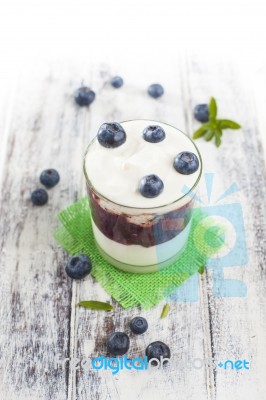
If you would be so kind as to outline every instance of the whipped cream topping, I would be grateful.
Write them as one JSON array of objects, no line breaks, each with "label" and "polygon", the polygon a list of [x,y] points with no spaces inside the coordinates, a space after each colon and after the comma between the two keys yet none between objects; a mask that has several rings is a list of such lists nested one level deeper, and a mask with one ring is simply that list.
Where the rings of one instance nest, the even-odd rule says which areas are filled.
[{"label": "whipped cream topping", "polygon": [[[97,192],[113,202],[127,207],[144,208],[154,208],[169,204],[184,196],[184,187],[191,190],[196,183],[201,173],[201,162],[198,150],[193,142],[183,133],[177,129],[166,124],[150,120],[134,120],[121,123],[127,135],[126,142],[117,148],[106,148],[101,145],[96,138],[91,142],[85,157],[85,166],[87,177],[94,188]],[[197,171],[190,175],[184,175],[177,172],[173,166],[174,159],[179,152],[186,151],[195,153],[199,159],[200,165]],[[152,174],[156,174],[161,178],[164,184],[164,189],[162,193],[154,198],[146,198],[139,191],[139,184],[142,177]],[[166,136],[163,141],[156,143],[151,143],[144,140],[142,136],[143,130],[149,125],[159,125],[164,129]]]}]

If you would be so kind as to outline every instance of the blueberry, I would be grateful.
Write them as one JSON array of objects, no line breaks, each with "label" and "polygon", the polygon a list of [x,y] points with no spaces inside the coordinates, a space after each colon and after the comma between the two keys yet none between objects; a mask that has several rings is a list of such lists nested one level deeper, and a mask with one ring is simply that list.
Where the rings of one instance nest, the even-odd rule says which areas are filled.
[{"label": "blueberry", "polygon": [[148,324],[146,319],[142,317],[136,317],[132,319],[130,323],[130,328],[133,333],[137,334],[141,334],[147,331],[148,327]]},{"label": "blueberry", "polygon": [[88,106],[94,101],[95,97],[96,96],[94,91],[93,91],[88,87],[84,87],[81,87],[75,91],[74,97],[76,102],[79,106]]},{"label": "blueberry", "polygon": [[111,122],[113,123],[106,123],[102,124],[100,128],[99,127],[98,135],[97,135],[99,143],[103,146],[107,148],[114,148],[118,147],[123,144],[126,140],[126,134],[123,128],[120,124],[116,122]]},{"label": "blueberry", "polygon": [[200,105],[196,105],[194,109],[194,116],[198,121],[203,123],[208,122],[209,118],[209,109],[208,104],[198,104]]},{"label": "blueberry", "polygon": [[[148,358],[148,360],[150,360],[154,358],[161,362],[160,357],[165,358],[170,358],[171,356],[170,350],[168,346],[164,343],[160,341],[156,341],[151,343],[147,346],[145,353]],[[151,364],[156,365],[157,365],[156,361],[155,360],[151,362]]]},{"label": "blueberry", "polygon": [[174,162],[174,167],[176,171],[184,175],[189,175],[197,171],[199,167],[199,162],[198,158],[194,153],[190,152],[181,152],[175,157]]},{"label": "blueberry", "polygon": [[59,173],[54,169],[49,169],[42,171],[42,172],[40,176],[40,182],[45,186],[48,188],[52,188],[53,187],[59,182],[60,178]]},{"label": "blueberry", "polygon": [[45,189],[40,188],[35,190],[31,193],[31,199],[33,204],[39,206],[41,206],[47,203],[48,199],[48,195]]},{"label": "blueberry", "polygon": [[156,143],[160,142],[165,139],[165,131],[159,126],[155,125],[151,125],[147,127],[146,127],[143,132],[143,136],[144,140],[145,140],[152,143]]},{"label": "blueberry", "polygon": [[69,276],[74,279],[81,279],[85,277],[85,276],[89,274],[92,268],[92,264],[88,256],[84,254],[76,254],[78,255],[71,256],[67,261],[65,269],[68,276]]},{"label": "blueberry", "polygon": [[153,174],[154,175],[148,175],[143,177],[140,182],[139,188],[140,192],[144,197],[151,198],[157,197],[163,190],[164,189],[164,185],[162,181],[158,176]]},{"label": "blueberry", "polygon": [[108,350],[111,354],[116,356],[119,355],[123,355],[128,351],[129,347],[129,339],[128,335],[122,332],[113,332],[109,337],[107,343]]},{"label": "blueberry", "polygon": [[153,84],[148,87],[148,93],[151,97],[156,98],[157,98],[161,97],[164,93],[164,89],[162,85],[158,84]]},{"label": "blueberry", "polygon": [[122,84],[124,83],[122,78],[119,76],[114,76],[111,80],[111,85],[115,88],[119,88],[124,85]]}]

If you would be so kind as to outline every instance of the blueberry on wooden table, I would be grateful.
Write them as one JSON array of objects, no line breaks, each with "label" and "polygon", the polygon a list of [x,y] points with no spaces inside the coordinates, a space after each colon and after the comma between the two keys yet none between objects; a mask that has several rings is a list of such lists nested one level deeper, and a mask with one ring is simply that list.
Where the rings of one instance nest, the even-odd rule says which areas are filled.
[{"label": "blueberry on wooden table", "polygon": [[141,180],[139,186],[139,190],[140,192],[143,196],[148,198],[152,198],[156,197],[163,191],[164,187],[163,181],[156,175],[155,174],[151,174],[151,175],[144,176]]},{"label": "blueberry on wooden table", "polygon": [[114,76],[111,80],[111,84],[114,88],[118,88],[122,87],[124,82],[123,83],[123,79],[119,76]]},{"label": "blueberry on wooden table", "polygon": [[78,105],[82,107],[85,106],[89,106],[95,99],[95,92],[93,91],[88,87],[84,86],[85,87],[81,87],[75,91],[74,96],[75,100]]},{"label": "blueberry on wooden table", "polygon": [[197,171],[199,167],[199,161],[198,157],[193,153],[191,152],[181,152],[175,157],[174,162],[174,167],[176,171],[184,175],[189,175]]},{"label": "blueberry on wooden table", "polygon": [[76,254],[78,255],[71,256],[67,261],[65,269],[68,276],[72,278],[73,279],[81,279],[85,277],[90,273],[92,268],[92,264],[91,261],[87,255],[83,254]]},{"label": "blueberry on wooden table", "polygon": [[130,342],[129,338],[127,334],[122,332],[113,332],[109,337],[107,342],[107,346],[108,350],[111,354],[116,356],[123,355],[128,351]]},{"label": "blueberry on wooden table", "polygon": [[110,148],[115,148],[121,146],[126,140],[126,135],[125,131],[122,126],[118,123],[117,122],[113,122],[111,123],[103,123],[100,127],[97,136],[99,142],[103,147]]},{"label": "blueberry on wooden table", "polygon": [[[148,360],[155,359],[156,359],[159,361],[161,361],[161,357],[164,358],[169,358],[171,357],[170,348],[164,343],[160,341],[156,341],[151,343],[146,347],[145,353],[148,358]],[[151,362],[151,364],[156,365],[156,361],[155,360]]]},{"label": "blueberry on wooden table", "polygon": [[48,199],[48,194],[45,189],[40,188],[35,190],[31,193],[31,200],[34,205],[41,206],[47,203]]},{"label": "blueberry on wooden table", "polygon": [[54,169],[47,169],[43,171],[42,172],[40,176],[40,181],[45,187],[50,188],[54,187],[59,181],[60,180],[60,176],[58,172]]},{"label": "blueberry on wooden table", "polygon": [[194,115],[195,119],[196,119],[200,122],[204,123],[208,122],[209,118],[209,108],[208,104],[199,104],[195,106],[194,111]]},{"label": "blueberry on wooden table", "polygon": [[164,129],[157,125],[151,125],[147,127],[146,127],[143,132],[143,137],[145,141],[152,143],[157,143],[163,141],[165,138],[165,133]]},{"label": "blueberry on wooden table", "polygon": [[156,99],[160,97],[164,94],[164,89],[162,85],[160,84],[151,84],[148,88],[148,94],[152,97]]},{"label": "blueberry on wooden table", "polygon": [[142,317],[136,317],[132,319],[130,323],[130,328],[133,333],[137,334],[141,334],[147,331],[148,327],[148,323],[146,319]]}]

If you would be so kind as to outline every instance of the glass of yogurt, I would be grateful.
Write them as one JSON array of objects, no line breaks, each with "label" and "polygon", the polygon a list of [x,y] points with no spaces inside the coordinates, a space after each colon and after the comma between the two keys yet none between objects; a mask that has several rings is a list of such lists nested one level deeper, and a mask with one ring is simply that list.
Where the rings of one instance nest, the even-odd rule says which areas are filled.
[{"label": "glass of yogurt", "polygon": [[91,211],[91,219],[95,241],[103,257],[116,267],[128,272],[141,273],[155,272],[169,265],[178,259],[186,245],[190,229],[195,194],[202,174],[202,161],[199,151],[192,140],[179,130],[167,124],[149,120],[134,120],[118,123],[106,123],[101,126],[97,135],[91,142],[87,148],[84,159],[84,170]]}]

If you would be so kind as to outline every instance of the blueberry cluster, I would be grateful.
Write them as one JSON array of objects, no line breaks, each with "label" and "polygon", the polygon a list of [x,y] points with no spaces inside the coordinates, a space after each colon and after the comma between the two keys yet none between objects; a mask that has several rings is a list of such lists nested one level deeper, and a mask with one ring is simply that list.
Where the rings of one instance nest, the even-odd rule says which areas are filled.
[{"label": "blueberry cluster", "polygon": [[[96,96],[95,92],[90,88],[86,86],[81,86],[81,87],[77,89],[74,93],[74,97],[75,101],[80,107],[89,106],[95,100]],[[153,98],[156,99],[160,97],[164,94],[164,89],[162,85],[157,83],[150,85],[147,90],[148,95]],[[120,88],[123,86],[124,82],[123,78],[119,76],[115,76],[111,78],[110,83],[111,86],[116,89]]]},{"label": "blueberry cluster", "polygon": [[[122,145],[126,140],[126,133],[122,125],[116,122],[105,123],[100,126],[97,136],[99,143],[106,148],[116,148]],[[199,167],[199,162],[198,158],[194,153],[188,152],[180,152],[175,158],[173,164],[176,171],[184,175],[189,175],[197,171]],[[153,198],[158,196],[164,190],[164,183],[156,174],[151,174],[141,178],[139,185],[139,190],[142,195],[147,198]],[[166,136],[164,129],[157,125],[150,125],[144,129],[142,136],[145,141],[152,143],[158,143],[164,140]]]},{"label": "blueberry cluster", "polygon": [[[58,172],[54,169],[47,169],[43,171],[42,172],[40,176],[40,181],[45,187],[49,189],[55,186],[59,181],[60,180],[60,176]],[[31,200],[34,205],[41,206],[47,203],[48,201],[48,194],[46,190],[42,188],[38,188],[31,193]]]},{"label": "blueberry cluster", "polygon": [[[107,344],[107,348],[110,353],[115,356],[121,356],[127,353],[128,349],[129,351],[130,341],[129,336],[124,332],[114,332],[108,337]],[[149,344],[145,350],[145,354],[149,360],[153,359],[160,361],[161,357],[166,358],[170,358],[171,355],[169,347],[164,343],[160,341],[156,341]],[[147,331],[148,327],[148,323],[146,319],[142,317],[138,316],[131,320],[130,327],[131,331],[135,334],[142,334]],[[154,360],[154,365],[157,362]]]},{"label": "blueberry cluster", "polygon": [[[82,86],[74,92],[74,98],[76,103],[81,107],[88,106],[95,101],[96,95],[94,91],[90,88],[86,86]],[[193,112],[195,119],[202,123],[205,123],[209,121],[209,108],[208,104],[199,104],[194,107],[194,112]],[[164,95],[164,88],[160,83],[155,83],[148,86],[147,90],[147,94],[152,98],[157,99]],[[124,85],[124,81],[122,77],[115,75],[110,80],[110,85],[116,89],[120,88]]]}]

